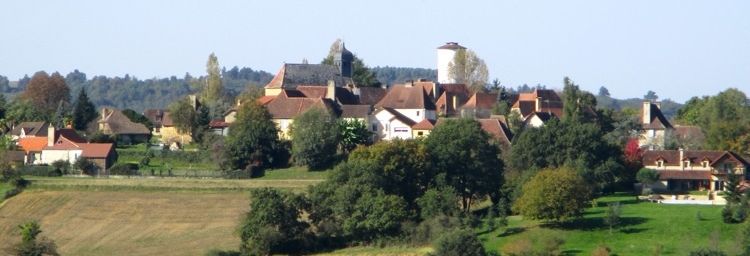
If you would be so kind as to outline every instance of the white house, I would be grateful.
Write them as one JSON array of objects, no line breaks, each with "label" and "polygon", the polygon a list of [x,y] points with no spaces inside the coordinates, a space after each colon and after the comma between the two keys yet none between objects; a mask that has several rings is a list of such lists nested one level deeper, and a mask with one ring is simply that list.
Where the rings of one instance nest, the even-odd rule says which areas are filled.
[{"label": "white house", "polygon": [[413,137],[411,126],[412,126],[424,120],[436,120],[437,115],[435,105],[428,93],[433,89],[418,84],[408,83],[406,84],[393,86],[387,93],[375,106],[374,117],[371,122],[373,129],[379,139],[389,140],[396,138],[408,139]]}]

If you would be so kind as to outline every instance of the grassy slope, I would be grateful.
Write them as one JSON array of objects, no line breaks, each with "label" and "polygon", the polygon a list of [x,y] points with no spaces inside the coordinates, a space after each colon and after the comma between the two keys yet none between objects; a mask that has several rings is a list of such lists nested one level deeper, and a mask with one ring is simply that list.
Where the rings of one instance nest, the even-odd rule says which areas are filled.
[{"label": "grassy slope", "polygon": [[62,255],[199,255],[212,248],[227,249],[237,248],[240,240],[233,233],[249,202],[246,193],[238,192],[180,192],[96,191],[45,191],[32,189],[8,200],[0,209],[0,244],[7,245],[14,243],[19,239],[16,229],[18,224],[28,220],[39,220],[45,235],[51,237],[57,244]]},{"label": "grassy slope", "polygon": [[[716,243],[711,240],[718,241],[720,248],[729,252],[734,251],[734,243],[737,232],[738,226],[725,224],[721,220],[720,212],[722,207],[716,206],[665,205],[644,202],[636,203],[633,196],[613,196],[600,199],[598,204],[603,205],[608,202],[618,201],[622,203],[622,224],[620,229],[615,231],[610,235],[607,226],[602,222],[602,218],[605,214],[606,206],[588,209],[584,219],[566,227],[557,228],[541,227],[538,222],[523,220],[517,216],[511,217],[509,229],[516,231],[512,235],[498,236],[497,232],[481,235],[486,247],[491,250],[501,249],[506,244],[525,239],[529,239],[550,234],[556,234],[566,240],[563,250],[570,254],[581,255],[589,255],[593,249],[602,244],[606,245],[619,255],[650,255],[658,244],[662,246],[662,255],[687,255],[689,251],[699,247],[707,247]],[[698,211],[702,217],[701,221],[698,217]]]}]

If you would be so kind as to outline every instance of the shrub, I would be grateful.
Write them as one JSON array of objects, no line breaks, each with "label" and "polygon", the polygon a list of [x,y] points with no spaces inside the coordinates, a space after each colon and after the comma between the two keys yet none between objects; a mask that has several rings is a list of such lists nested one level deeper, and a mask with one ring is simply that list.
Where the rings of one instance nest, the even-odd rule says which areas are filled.
[{"label": "shrub", "polygon": [[532,219],[550,220],[559,221],[581,216],[590,199],[590,192],[589,187],[585,180],[575,172],[568,168],[561,168],[557,169],[550,169],[541,171],[523,186],[523,195],[514,203],[514,209],[523,215]]},{"label": "shrub", "polygon": [[50,177],[59,176],[62,174],[58,172],[53,168],[54,167],[41,165],[42,166],[24,166],[18,169],[17,173],[20,175],[29,176],[35,176]]},{"label": "shrub", "polygon": [[441,215],[423,221],[412,230],[409,231],[409,236],[414,245],[421,245],[428,243],[453,230],[460,229],[465,227],[462,222],[458,217],[453,217]]},{"label": "shrub", "polygon": [[98,166],[97,166],[91,161],[85,158],[80,158],[75,162],[74,167],[80,170],[83,174],[87,175],[94,176],[98,174]]},{"label": "shrub", "polygon": [[51,165],[53,169],[54,173],[50,173],[51,175],[58,176],[64,175],[69,173],[70,165],[68,161],[60,160],[56,160],[58,161],[54,161]]},{"label": "shrub", "polygon": [[728,255],[724,252],[719,250],[712,249],[702,248],[690,252],[689,255],[690,256],[724,256]]},{"label": "shrub", "polygon": [[335,116],[331,115],[328,111],[322,108],[311,108],[295,118],[290,128],[292,137],[292,155],[295,164],[301,166],[306,164],[310,170],[321,170],[330,167],[334,162],[336,158],[337,149],[340,139],[337,121]]},{"label": "shrub", "polygon": [[528,239],[521,239],[505,244],[502,249],[503,255],[514,256],[519,256],[534,255],[534,249],[532,241]]},{"label": "shrub", "polygon": [[241,254],[237,251],[224,251],[216,249],[213,249],[209,251],[203,256],[240,256]]},{"label": "shrub", "polygon": [[535,240],[527,239],[520,239],[507,244],[502,249],[503,255],[516,256],[525,256],[529,255],[540,256],[556,256],[562,254],[560,247],[566,242],[556,234],[545,234],[547,233],[538,236],[534,236]]},{"label": "shrub", "polygon": [[433,255],[444,256],[484,256],[486,253],[481,243],[475,234],[471,230],[461,229],[447,233],[438,239],[434,244],[435,251]]},{"label": "shrub", "polygon": [[117,163],[109,169],[109,170],[110,175],[125,175],[129,176],[134,175],[139,175],[139,166],[138,164],[130,163]]},{"label": "shrub", "polygon": [[438,189],[434,188],[428,189],[421,197],[416,200],[420,210],[420,216],[426,220],[434,217],[443,215],[448,216],[455,216],[459,211],[458,198],[452,187],[444,187]]},{"label": "shrub", "polygon": [[607,256],[611,255],[611,249],[608,247],[604,245],[601,245],[599,246],[593,250],[591,255],[594,256]]}]

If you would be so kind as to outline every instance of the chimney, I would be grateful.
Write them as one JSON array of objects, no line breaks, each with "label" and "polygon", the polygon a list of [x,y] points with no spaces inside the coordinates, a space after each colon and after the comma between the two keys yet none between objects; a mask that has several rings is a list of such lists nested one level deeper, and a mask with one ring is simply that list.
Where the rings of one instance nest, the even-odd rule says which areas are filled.
[{"label": "chimney", "polygon": [[457,111],[457,97],[458,96],[454,95],[452,97],[452,102],[453,110],[456,111]]},{"label": "chimney", "polygon": [[328,80],[327,86],[327,90],[325,98],[335,101],[335,90],[336,90],[335,86],[335,82],[332,80]]},{"label": "chimney", "polygon": [[535,103],[535,112],[537,112],[541,111],[542,107],[542,99],[541,97],[537,97]]},{"label": "chimney", "polygon": [[101,120],[102,120],[106,119],[107,113],[107,108],[102,108],[101,113]]},{"label": "chimney", "polygon": [[47,140],[47,146],[52,147],[50,146],[54,146],[55,140],[55,129],[54,125],[50,124],[48,125]]},{"label": "chimney", "polygon": [[649,101],[645,101],[643,102],[642,119],[642,123],[645,124],[649,124],[651,120],[651,114],[650,110],[651,106],[651,102]]},{"label": "chimney", "polygon": [[679,149],[679,157],[680,165],[683,169],[687,167],[687,166],[684,165],[684,160],[683,162],[684,156],[684,150],[681,146]]}]

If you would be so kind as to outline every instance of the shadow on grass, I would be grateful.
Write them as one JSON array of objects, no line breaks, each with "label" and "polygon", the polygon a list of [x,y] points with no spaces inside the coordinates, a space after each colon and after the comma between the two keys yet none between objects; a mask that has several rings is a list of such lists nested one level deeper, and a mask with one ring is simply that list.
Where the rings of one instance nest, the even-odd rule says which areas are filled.
[{"label": "shadow on grass", "polygon": [[521,233],[527,230],[526,229],[525,227],[512,227],[514,228],[509,228],[505,230],[505,232],[500,233],[496,236],[499,237],[504,237],[513,235]]},{"label": "shadow on grass", "polygon": [[596,206],[599,207],[609,207],[607,206],[611,203],[621,203],[619,204],[624,205],[637,204],[643,202],[643,201],[638,201],[634,195],[632,198],[619,200],[613,201],[596,202]]},{"label": "shadow on grass", "polygon": [[561,255],[579,255],[584,252],[583,251],[578,249],[572,249],[568,250],[565,250],[561,252]]},{"label": "shadow on grass", "polygon": [[[603,220],[602,218],[583,218],[575,220],[559,223],[550,223],[542,224],[543,227],[556,229],[571,230],[578,230],[591,231],[608,229],[609,227]],[[648,220],[647,218],[637,217],[622,217],[618,226],[621,230],[625,227],[636,225],[644,223]],[[640,232],[646,229],[631,229],[634,231]]]}]

